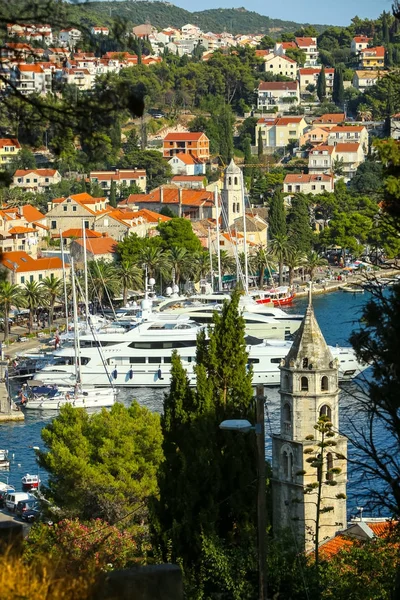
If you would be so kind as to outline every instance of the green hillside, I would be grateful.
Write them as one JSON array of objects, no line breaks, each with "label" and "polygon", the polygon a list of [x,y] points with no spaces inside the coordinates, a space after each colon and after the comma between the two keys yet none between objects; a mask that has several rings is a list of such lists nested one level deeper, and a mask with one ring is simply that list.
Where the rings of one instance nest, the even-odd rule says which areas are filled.
[{"label": "green hillside", "polygon": [[[166,2],[153,1],[155,2],[125,0],[123,1],[86,2],[83,4],[71,6],[71,11],[76,21],[86,24],[107,25],[117,17],[130,22],[135,25],[148,21],[153,25],[160,28],[169,26],[180,27],[188,23],[192,23],[198,26],[204,31],[221,32],[225,30],[234,34],[243,33],[251,33],[276,34],[280,32],[289,32],[299,28],[301,24],[290,21],[269,18],[243,8],[233,9],[214,9],[198,12],[190,12]],[[322,31],[326,26],[316,26],[318,31]]]}]

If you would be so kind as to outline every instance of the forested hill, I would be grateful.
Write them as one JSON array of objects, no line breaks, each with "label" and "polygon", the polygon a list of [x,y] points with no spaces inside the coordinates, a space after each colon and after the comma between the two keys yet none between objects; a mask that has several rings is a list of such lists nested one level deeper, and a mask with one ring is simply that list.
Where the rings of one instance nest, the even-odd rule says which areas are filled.
[{"label": "forested hill", "polygon": [[[179,8],[168,2],[153,2],[125,0],[123,1],[111,1],[85,2],[81,4],[75,4],[70,7],[76,21],[82,21],[86,24],[106,25],[110,23],[112,18],[118,17],[131,22],[136,25],[149,21],[153,25],[160,28],[170,26],[179,28],[186,24],[191,23],[198,26],[205,32],[210,31],[219,33],[225,30],[233,34],[260,33],[273,35],[283,32],[291,32],[302,27],[299,23],[270,18],[257,13],[248,11],[244,8],[232,9],[214,9],[198,12],[192,12]],[[315,25],[318,31],[324,30],[327,26]]]}]

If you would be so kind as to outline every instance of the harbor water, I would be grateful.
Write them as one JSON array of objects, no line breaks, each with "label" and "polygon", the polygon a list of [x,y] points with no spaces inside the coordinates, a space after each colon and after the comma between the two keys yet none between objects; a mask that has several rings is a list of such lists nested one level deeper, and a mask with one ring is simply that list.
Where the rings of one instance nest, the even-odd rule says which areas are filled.
[{"label": "harbor water", "polygon": [[[41,438],[41,429],[54,418],[54,412],[28,411],[24,423],[5,423],[0,425],[0,449],[8,449],[11,461],[10,472],[0,472],[0,480],[5,482],[6,476],[15,489],[21,489],[21,477],[27,473],[38,474],[38,466],[36,461],[34,447],[44,448]],[[348,339],[352,331],[357,328],[364,304],[371,298],[369,293],[355,295],[341,292],[336,292],[330,294],[315,296],[313,300],[315,313],[322,331],[328,344],[349,345]],[[134,397],[142,405],[155,412],[161,412],[165,390],[158,389],[119,390],[118,399],[128,407]],[[277,388],[266,388],[267,403],[266,412],[266,456],[270,459],[271,443],[270,434],[279,432],[279,396]],[[366,501],[357,495],[351,466],[349,464],[348,491],[348,502],[349,514],[354,514],[355,507]],[[341,429],[345,434],[348,427],[347,419],[351,418],[351,407],[352,399],[345,390],[341,392]],[[304,314],[307,303],[307,299],[299,299],[290,307],[284,307],[288,312]],[[39,473],[42,482],[46,482],[47,473]],[[386,432],[382,431],[382,443]]]}]

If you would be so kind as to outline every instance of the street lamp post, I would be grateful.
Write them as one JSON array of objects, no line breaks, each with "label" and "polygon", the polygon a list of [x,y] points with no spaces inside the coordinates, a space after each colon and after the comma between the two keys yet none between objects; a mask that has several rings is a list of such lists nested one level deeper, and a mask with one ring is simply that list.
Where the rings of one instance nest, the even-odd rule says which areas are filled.
[{"label": "street lamp post", "polygon": [[266,482],[265,469],[265,427],[264,406],[265,402],[264,391],[264,387],[260,384],[256,389],[256,425],[254,426],[247,420],[242,419],[228,420],[224,421],[219,425],[220,429],[225,430],[236,431],[244,433],[254,430],[256,434],[258,469],[257,510],[258,552],[259,592],[259,600],[267,600],[267,568],[266,555],[267,551],[266,540],[266,501],[265,486]]}]

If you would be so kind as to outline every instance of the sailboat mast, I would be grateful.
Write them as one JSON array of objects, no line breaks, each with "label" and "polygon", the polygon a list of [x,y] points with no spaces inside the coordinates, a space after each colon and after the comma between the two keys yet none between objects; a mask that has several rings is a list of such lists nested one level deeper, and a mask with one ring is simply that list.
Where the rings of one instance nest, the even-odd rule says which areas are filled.
[{"label": "sailboat mast", "polygon": [[218,291],[222,292],[222,280],[221,267],[220,244],[220,224],[219,220],[220,216],[219,205],[219,199],[218,188],[219,187],[215,186],[214,196],[214,200],[216,209],[216,222],[217,244],[217,248],[218,270]]},{"label": "sailboat mast", "polygon": [[82,219],[82,234],[83,240],[84,262],[84,272],[85,294],[85,303],[86,323],[88,327],[89,321],[89,312],[88,289],[88,280],[87,263],[87,259],[86,236],[86,232],[85,223]]},{"label": "sailboat mast", "polygon": [[208,241],[209,255],[210,265],[211,285],[211,290],[213,293],[214,286],[214,282],[213,265],[212,252],[211,233],[210,227],[208,227]]},{"label": "sailboat mast", "polygon": [[76,382],[77,385],[81,385],[81,366],[80,351],[79,336],[78,315],[77,300],[75,280],[74,261],[71,257],[71,276],[72,282],[73,304],[74,335],[75,366]]},{"label": "sailboat mast", "polygon": [[61,254],[62,259],[63,277],[64,296],[65,308],[66,330],[67,334],[68,332],[69,325],[68,320],[68,301],[67,290],[66,271],[65,266],[64,247],[64,243],[61,228],[59,231],[60,238]]},{"label": "sailboat mast", "polygon": [[243,229],[244,243],[243,247],[244,253],[245,271],[244,276],[244,283],[245,293],[248,294],[249,281],[248,276],[248,265],[247,242],[246,218],[245,186],[244,183],[243,170],[241,173],[242,203],[243,217]]}]

